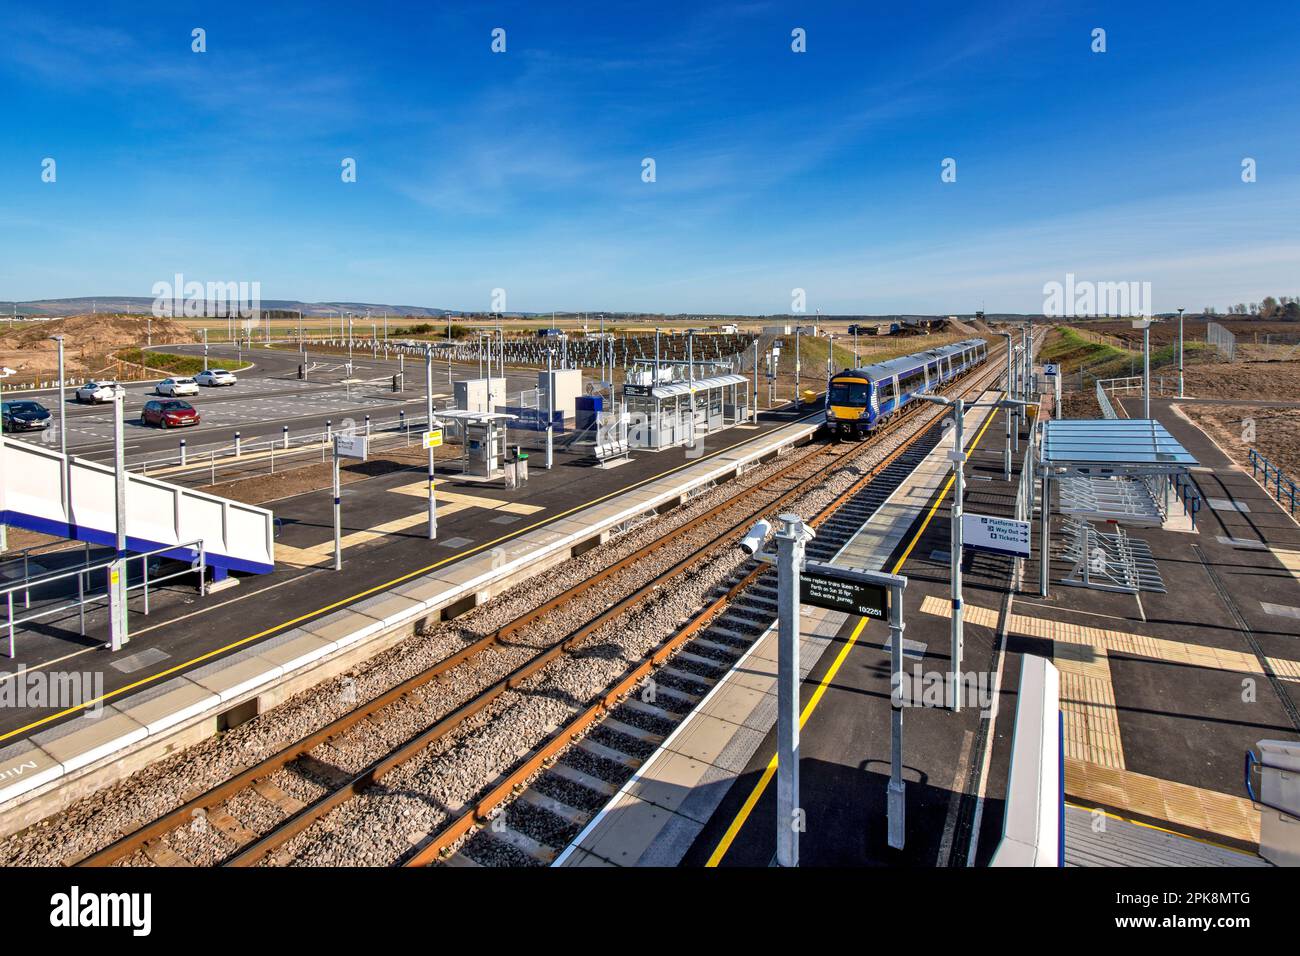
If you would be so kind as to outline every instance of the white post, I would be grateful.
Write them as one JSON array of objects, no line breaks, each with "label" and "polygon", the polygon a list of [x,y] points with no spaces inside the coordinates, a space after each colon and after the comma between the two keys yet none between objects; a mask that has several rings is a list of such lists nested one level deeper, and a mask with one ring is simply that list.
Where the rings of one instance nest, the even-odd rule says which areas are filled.
[{"label": "white post", "polygon": [[960,711],[961,666],[963,653],[963,620],[961,568],[963,540],[961,527],[964,501],[964,425],[965,401],[959,397],[952,406],[955,416],[955,444],[950,456],[953,466],[955,481],[951,528],[951,596],[952,604],[951,637],[952,699],[951,706],[954,711]]},{"label": "white post", "polygon": [[777,535],[778,591],[778,708],[777,727],[778,749],[777,780],[777,866],[798,867],[800,821],[799,752],[800,679],[799,648],[800,603],[799,578],[804,559],[805,533],[802,519],[799,515],[784,513],[780,517],[783,526]]},{"label": "white post", "polygon": [[[436,538],[437,530],[437,522],[435,488],[435,451],[434,447],[428,447],[428,537],[430,541]],[[426,363],[426,410],[427,422],[426,431],[433,429],[432,365],[432,346],[427,343],[425,347]]]},{"label": "white post", "polygon": [[1184,398],[1184,373],[1183,318],[1184,308],[1178,308],[1179,329],[1178,332],[1178,354],[1179,358],[1178,371],[1178,398]]},{"label": "white post", "polygon": [[[1012,456],[1012,419],[1013,409],[1010,405],[1005,410],[1005,418],[1006,430],[1004,454],[1004,480],[1010,481]],[[1007,373],[1006,398],[1012,398],[1013,363],[1012,334],[1008,332],[1003,332],[1007,340]]]},{"label": "white post", "polygon": [[109,572],[110,627],[111,631],[110,648],[114,651],[119,650],[130,641],[127,608],[127,564],[126,560],[127,544],[127,480],[125,464],[124,433],[124,392],[115,388],[114,399],[114,444],[116,555]]},{"label": "white post", "polygon": [[53,337],[57,344],[58,353],[59,423],[60,450],[62,455],[62,483],[61,500],[64,516],[71,525],[70,502],[70,465],[67,454],[66,404],[65,391],[64,348],[64,336],[58,335]]},{"label": "white post", "polygon": [[[893,701],[891,718],[891,768],[890,779],[887,789],[887,823],[888,845],[895,849],[903,849],[905,842],[905,784],[902,777],[903,723],[903,711],[898,701]],[[904,626],[902,613],[904,578],[900,584],[891,585],[890,626],[892,687],[898,688],[902,687]]]},{"label": "white post", "polygon": [[548,348],[547,355],[547,368],[548,372],[547,383],[546,453],[546,469],[551,471],[553,464],[553,436],[552,432],[553,412],[553,391],[554,387],[553,372],[553,348]]},{"label": "white post", "polygon": [[759,338],[755,337],[754,342],[753,396],[752,397],[751,423],[757,424],[758,416],[758,403],[759,399],[758,382],[759,353],[758,346]]}]

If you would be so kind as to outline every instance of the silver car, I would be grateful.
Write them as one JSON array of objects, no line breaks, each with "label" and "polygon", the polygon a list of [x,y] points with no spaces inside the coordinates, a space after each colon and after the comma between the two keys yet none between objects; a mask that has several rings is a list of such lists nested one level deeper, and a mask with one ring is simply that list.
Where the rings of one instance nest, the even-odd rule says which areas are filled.
[{"label": "silver car", "polygon": [[124,393],[124,388],[114,380],[104,380],[100,381],[89,381],[75,391],[75,398],[77,402],[96,404],[113,402],[115,395]]},{"label": "silver car", "polygon": [[194,381],[199,385],[207,387],[232,386],[237,383],[237,377],[229,371],[224,369],[205,369],[195,376]]},{"label": "silver car", "polygon": [[199,395],[199,386],[194,378],[169,378],[157,383],[156,394],[175,397]]}]

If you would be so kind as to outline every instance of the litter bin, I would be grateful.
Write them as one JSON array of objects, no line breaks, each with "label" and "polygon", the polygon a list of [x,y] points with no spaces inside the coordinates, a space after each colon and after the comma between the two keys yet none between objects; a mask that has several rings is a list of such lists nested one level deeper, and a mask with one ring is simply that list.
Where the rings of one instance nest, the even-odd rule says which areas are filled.
[{"label": "litter bin", "polygon": [[392,392],[399,392],[403,391],[404,385],[404,373],[399,372],[392,375]]},{"label": "litter bin", "polygon": [[522,451],[521,446],[515,446],[515,453],[517,476],[518,485],[524,485],[528,480],[528,453]]},{"label": "litter bin", "polygon": [[300,363],[297,368],[297,376],[299,380],[305,379],[306,373],[304,364]]}]

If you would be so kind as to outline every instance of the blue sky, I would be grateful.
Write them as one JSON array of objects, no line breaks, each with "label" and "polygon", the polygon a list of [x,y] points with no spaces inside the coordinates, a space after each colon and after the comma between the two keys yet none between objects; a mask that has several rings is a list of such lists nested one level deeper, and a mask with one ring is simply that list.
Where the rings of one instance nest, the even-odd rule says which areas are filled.
[{"label": "blue sky", "polygon": [[[1156,311],[1300,293],[1300,77],[1296,57],[1300,3],[776,3],[408,4],[376,3],[0,4],[0,299],[143,294],[178,272],[201,281],[260,281],[263,298],[370,301],[487,310],[493,288],[506,289],[508,310],[629,310],[755,313],[790,311],[792,288],[806,289],[809,312],[1039,311],[1046,281],[1151,281]],[[206,29],[207,53],[191,52],[193,28]],[[340,181],[343,158],[356,159],[357,182]],[[1240,181],[1244,157],[1257,161],[1257,182]],[[956,159],[957,182],[941,183],[941,162]],[[791,52],[793,28],[806,30],[807,53]],[[490,51],[494,27],[506,29],[506,53]],[[1091,52],[1093,28],[1106,29],[1106,53]],[[56,159],[57,182],[40,181],[44,158]],[[641,181],[643,158],[655,159],[657,182]]]}]

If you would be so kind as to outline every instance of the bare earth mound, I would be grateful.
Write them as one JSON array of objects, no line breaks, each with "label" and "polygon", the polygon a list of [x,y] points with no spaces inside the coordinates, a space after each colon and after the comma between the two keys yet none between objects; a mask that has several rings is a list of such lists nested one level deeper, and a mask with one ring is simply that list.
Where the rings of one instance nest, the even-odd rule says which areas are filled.
[{"label": "bare earth mound", "polygon": [[55,335],[64,335],[66,371],[71,375],[93,372],[105,366],[109,354],[117,349],[144,344],[149,338],[154,345],[196,342],[196,337],[191,330],[171,319],[118,315],[84,314],[57,320],[19,323],[0,334],[0,364],[16,371],[12,381],[51,378],[57,373],[57,345],[49,339]]}]

